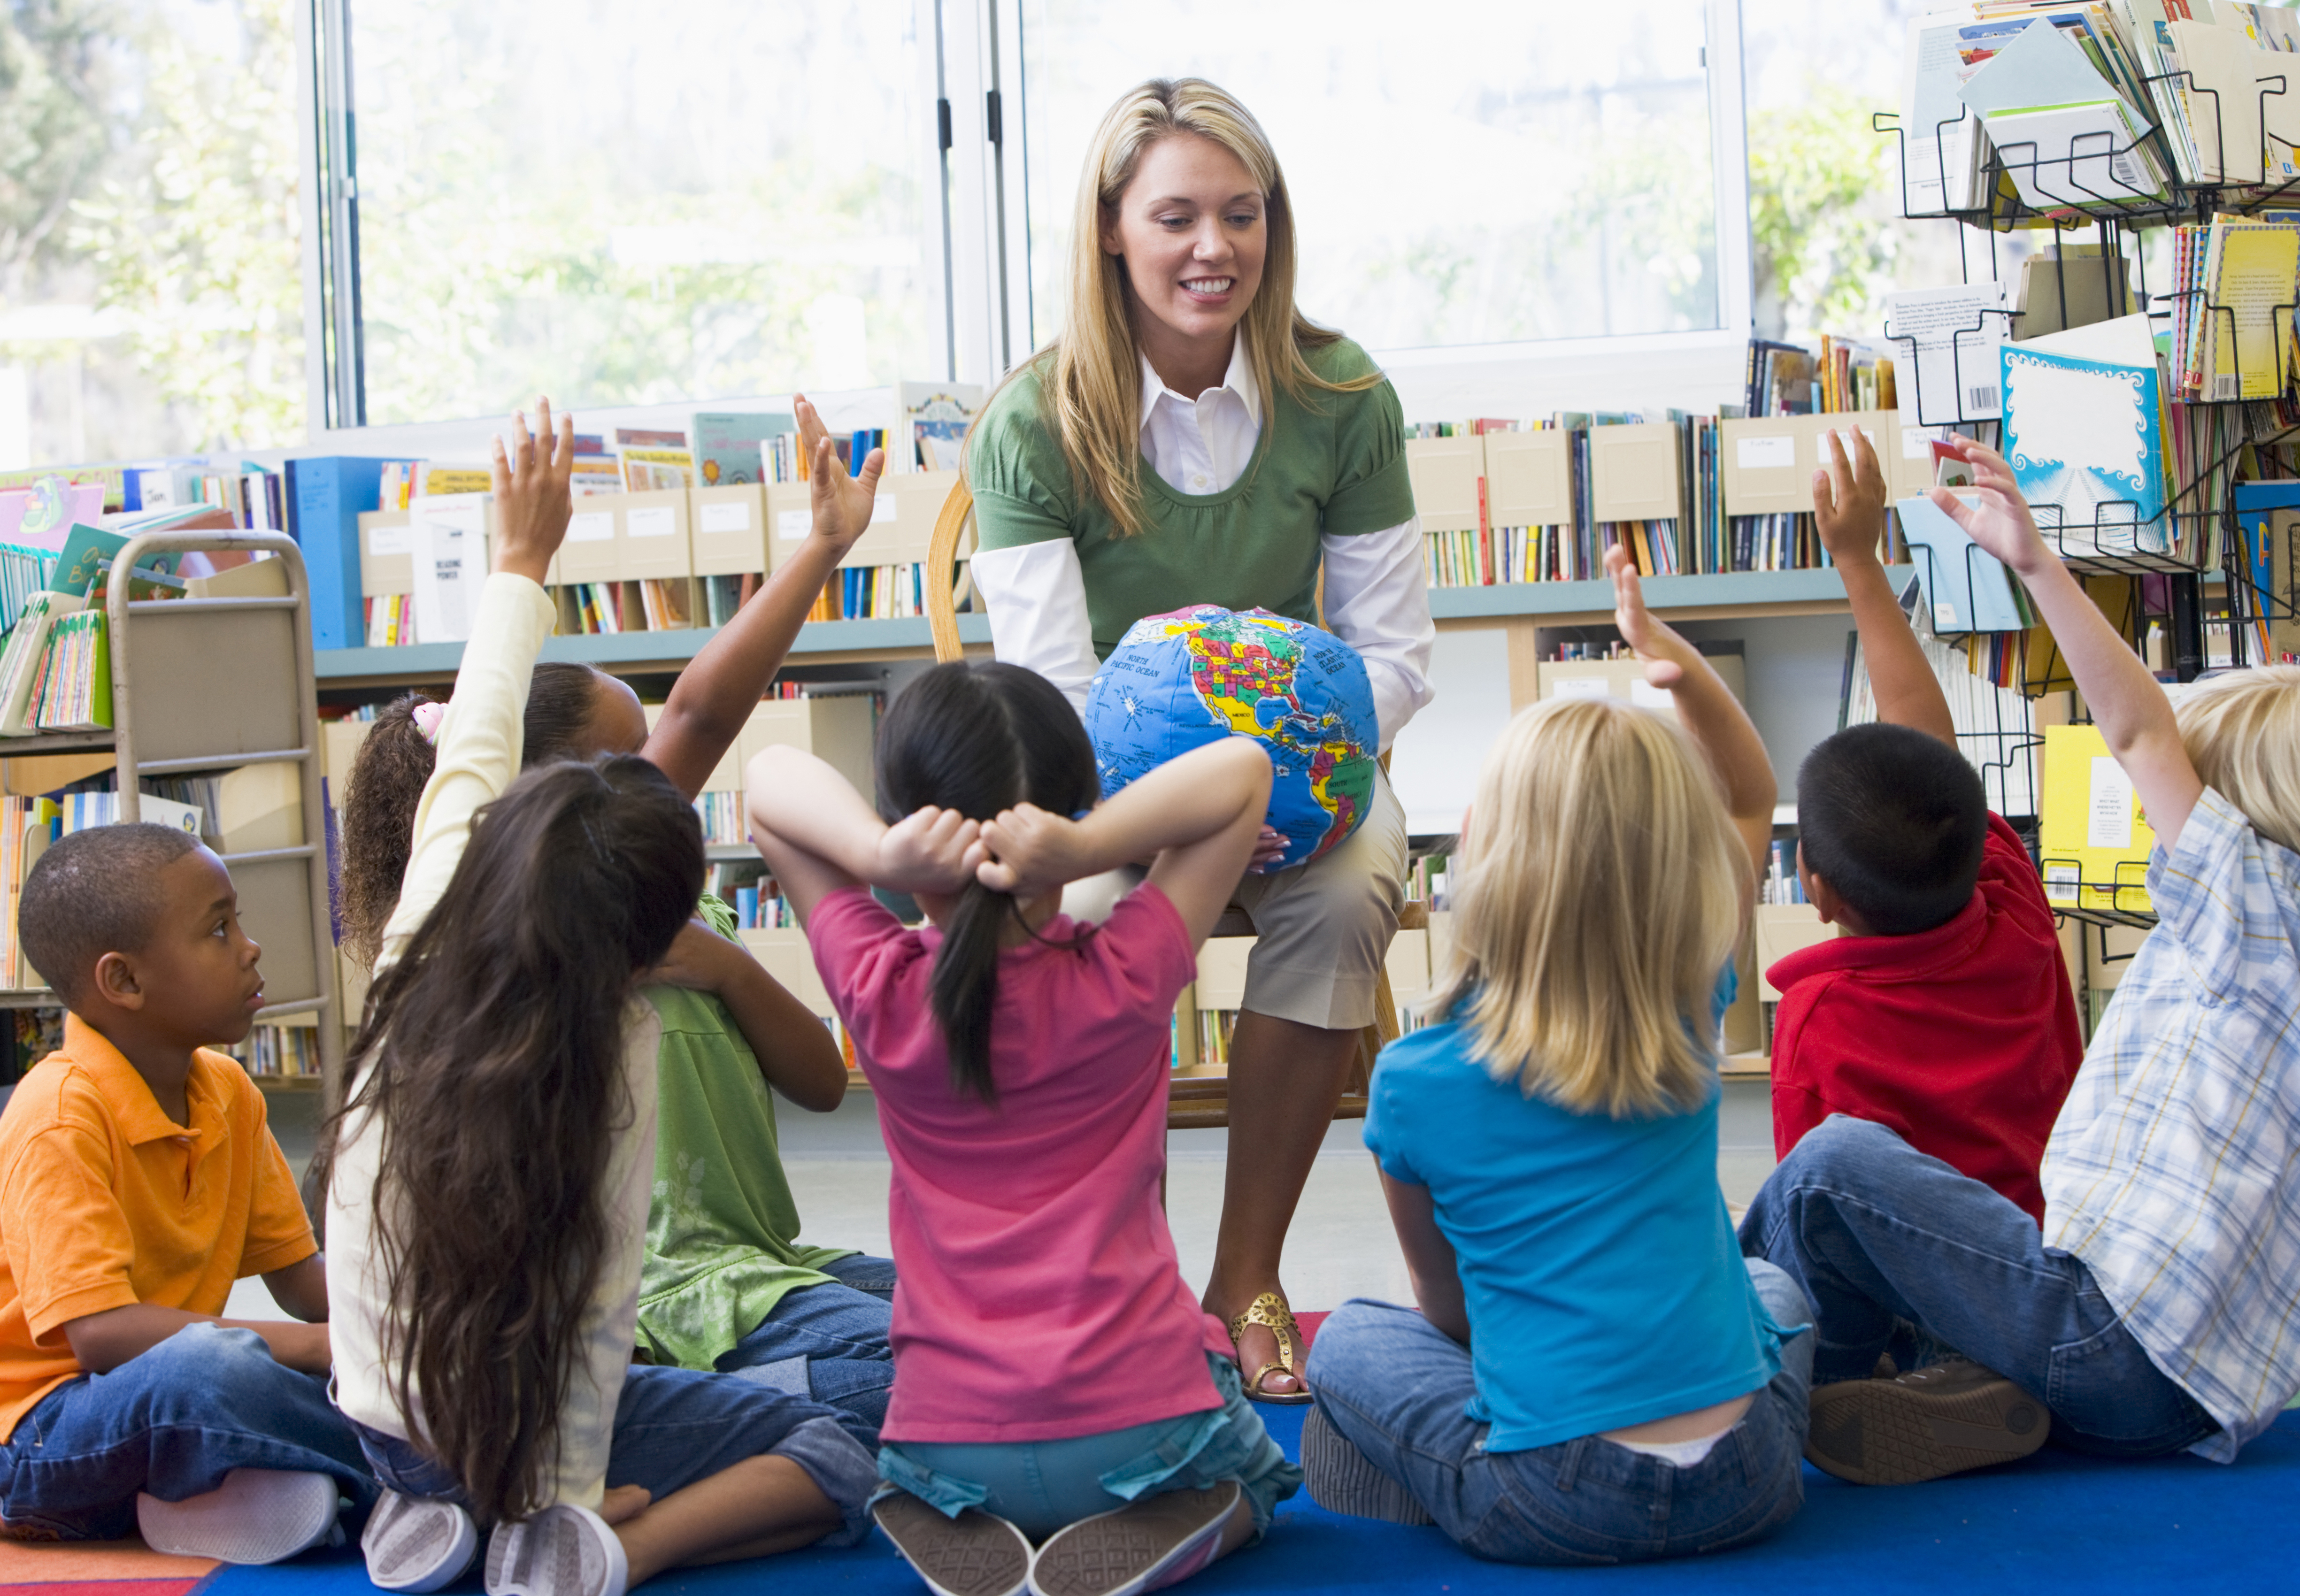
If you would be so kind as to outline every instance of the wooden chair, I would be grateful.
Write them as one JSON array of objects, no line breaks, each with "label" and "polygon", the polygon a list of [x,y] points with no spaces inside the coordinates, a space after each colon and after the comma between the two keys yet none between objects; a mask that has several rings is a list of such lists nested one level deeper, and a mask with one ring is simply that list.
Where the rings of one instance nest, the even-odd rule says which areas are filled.
[{"label": "wooden chair", "polygon": [[[956,618],[959,590],[958,557],[973,511],[971,494],[962,478],[954,485],[941,509],[929,546],[922,584],[937,661],[948,663],[964,657]],[[1333,1117],[1338,1119],[1360,1118],[1365,1116],[1371,1072],[1380,1048],[1400,1033],[1394,996],[1385,970],[1378,977],[1375,1020],[1360,1034],[1357,1053]],[[1225,1076],[1177,1076],[1171,1085],[1169,1129],[1221,1128],[1229,1123]],[[1255,934],[1246,910],[1232,905],[1211,933],[1213,937],[1245,937]],[[1410,902],[1402,907],[1399,929],[1427,929],[1427,905]],[[1386,771],[1389,758],[1385,752],[1381,761]]]}]

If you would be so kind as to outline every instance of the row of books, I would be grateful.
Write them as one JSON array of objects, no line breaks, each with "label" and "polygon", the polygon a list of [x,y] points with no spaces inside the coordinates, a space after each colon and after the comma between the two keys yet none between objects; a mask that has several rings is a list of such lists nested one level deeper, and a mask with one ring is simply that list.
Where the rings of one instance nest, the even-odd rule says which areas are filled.
[{"label": "row of books", "polygon": [[2174,292],[2169,351],[2172,396],[2184,401],[2273,400],[2292,386],[2295,303],[2300,302],[2300,212],[2286,212],[2253,219],[2221,213],[2206,223],[2176,226],[2172,230]]},{"label": "row of books", "polygon": [[[112,725],[112,700],[106,616],[101,611],[81,610],[56,616],[46,623],[21,624],[0,663],[0,736],[108,730]],[[12,645],[21,634],[28,642],[22,650]]]},{"label": "row of books", "polygon": [[744,794],[733,791],[705,791],[696,796],[695,806],[701,822],[704,839],[706,844],[739,844],[747,841],[748,832]]},{"label": "row of books", "polygon": [[1743,416],[1835,413],[1898,409],[1898,398],[1894,360],[1866,341],[1822,335],[1818,351],[1802,345],[1760,339],[1750,344]]},{"label": "row of books", "polygon": [[1796,866],[1796,841],[1793,838],[1777,839],[1772,843],[1766,877],[1761,886],[1758,902],[1774,907],[1801,904],[1808,902]]},{"label": "row of books", "polygon": [[882,566],[845,568],[833,574],[808,619],[819,620],[908,619],[926,614],[923,565],[917,562]]},{"label": "row of books", "polygon": [[229,1044],[222,1050],[238,1060],[251,1076],[262,1079],[317,1080],[321,1074],[317,1027],[258,1024],[239,1043]]},{"label": "row of books", "polygon": [[730,902],[734,909],[738,929],[799,929],[799,920],[789,902],[772,887],[772,882],[735,887]]},{"label": "row of books", "polygon": [[1432,913],[1450,910],[1449,873],[1450,853],[1434,852],[1416,857],[1410,861],[1404,885],[1405,901],[1425,902]]}]

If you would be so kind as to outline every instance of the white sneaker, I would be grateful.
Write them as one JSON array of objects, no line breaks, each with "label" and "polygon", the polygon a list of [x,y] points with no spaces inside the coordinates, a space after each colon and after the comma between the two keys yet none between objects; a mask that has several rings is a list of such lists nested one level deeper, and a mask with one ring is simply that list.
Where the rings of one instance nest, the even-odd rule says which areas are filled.
[{"label": "white sneaker", "polygon": [[499,1523],[491,1534],[486,1558],[485,1587],[488,1596],[625,1596],[629,1572],[626,1555],[612,1527],[594,1510],[560,1504],[523,1521]]},{"label": "white sneaker", "polygon": [[341,1502],[334,1477],[319,1472],[241,1468],[231,1471],[215,1490],[171,1503],[141,1492],[137,1496],[138,1524],[146,1543],[154,1551],[249,1565],[274,1563],[341,1535],[337,1522]]},{"label": "white sneaker", "polygon": [[388,1490],[383,1492],[360,1541],[370,1580],[383,1590],[433,1593],[456,1579],[467,1569],[478,1550],[476,1524],[463,1509],[451,1500],[412,1497]]}]

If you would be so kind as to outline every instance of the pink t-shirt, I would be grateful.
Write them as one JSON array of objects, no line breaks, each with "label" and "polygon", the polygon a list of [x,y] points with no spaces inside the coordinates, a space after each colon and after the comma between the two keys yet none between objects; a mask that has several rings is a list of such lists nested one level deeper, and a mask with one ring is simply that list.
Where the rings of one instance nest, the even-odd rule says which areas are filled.
[{"label": "pink t-shirt", "polygon": [[[991,1037],[996,1106],[955,1093],[928,991],[939,931],[906,929],[860,886],[827,895],[807,927],[818,968],[879,1100],[880,1127],[893,1166],[888,1217],[900,1284],[893,1305],[892,1341],[897,1376],[882,1434],[894,1442],[968,1442],[1067,1440],[1218,1408],[1204,1354],[1231,1351],[1221,1324],[1201,1311],[1181,1276],[1161,1202],[1173,1003],[1195,974],[1195,953],[1180,918],[1163,893],[1146,883],[1123,900],[1104,927],[1074,950],[1033,943],[1001,952]],[[1059,944],[1081,928],[1059,915],[1040,935]]]}]

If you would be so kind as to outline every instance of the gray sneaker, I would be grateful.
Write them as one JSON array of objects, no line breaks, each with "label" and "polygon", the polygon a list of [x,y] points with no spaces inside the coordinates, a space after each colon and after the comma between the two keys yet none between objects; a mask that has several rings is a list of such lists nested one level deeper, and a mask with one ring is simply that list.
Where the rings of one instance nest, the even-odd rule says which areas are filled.
[{"label": "gray sneaker", "polygon": [[382,1590],[431,1593],[455,1581],[471,1564],[478,1548],[477,1528],[469,1514],[454,1500],[412,1497],[388,1490],[383,1492],[362,1534],[361,1544],[370,1581]]},{"label": "gray sneaker", "polygon": [[232,1469],[215,1490],[171,1503],[142,1492],[136,1498],[138,1529],[150,1550],[165,1553],[209,1558],[231,1564],[257,1565],[277,1562],[317,1545],[338,1543],[340,1500],[335,1478],[321,1472],[248,1468]]},{"label": "gray sneaker", "polygon": [[1136,1596],[1179,1583],[1207,1567],[1221,1556],[1223,1535],[1241,1498],[1241,1485],[1233,1478],[1208,1487],[1161,1492],[1067,1525],[1049,1537],[1039,1548],[1030,1567],[1029,1587],[1036,1596]]},{"label": "gray sneaker", "polygon": [[1025,1588],[1032,1555],[1029,1541],[1012,1523],[972,1508],[952,1517],[909,1492],[894,1491],[876,1500],[870,1508],[873,1519],[936,1596],[1019,1596]]},{"label": "gray sneaker", "polygon": [[619,1537],[597,1513],[563,1503],[548,1509],[526,1520],[497,1524],[491,1535],[487,1553],[484,1581],[488,1596],[625,1596],[629,1565]]},{"label": "gray sneaker", "polygon": [[1321,1407],[1313,1407],[1305,1418],[1302,1434],[1301,1456],[1306,1490],[1313,1501],[1334,1513],[1412,1525],[1430,1525],[1435,1519],[1408,1489],[1376,1468],[1354,1444],[1329,1423]]},{"label": "gray sneaker", "polygon": [[2041,1448],[2052,1428],[2049,1410],[2010,1380],[1976,1363],[1960,1358],[1888,1379],[1849,1380],[1821,1386],[1812,1392],[1805,1459],[1831,1475],[1861,1484],[1914,1484],[2024,1458]]}]

